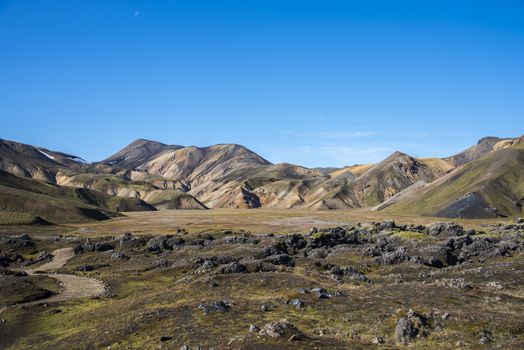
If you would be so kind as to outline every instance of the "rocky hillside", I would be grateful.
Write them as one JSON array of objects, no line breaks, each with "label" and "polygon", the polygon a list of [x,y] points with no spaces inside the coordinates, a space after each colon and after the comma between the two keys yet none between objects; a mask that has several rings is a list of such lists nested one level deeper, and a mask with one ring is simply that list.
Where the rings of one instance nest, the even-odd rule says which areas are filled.
[{"label": "rocky hillside", "polygon": [[173,145],[167,145],[159,142],[142,139],[137,139],[130,144],[113,155],[105,159],[103,162],[113,166],[118,166],[130,169],[137,168],[146,163],[160,154],[165,151],[179,149],[183,146]]},{"label": "rocky hillside", "polygon": [[497,147],[492,151],[456,169],[440,179],[415,191],[386,210],[392,213],[407,213],[454,218],[497,217],[517,216],[523,214],[524,196],[524,138],[505,143],[504,147]]},{"label": "rocky hillside", "polygon": [[[79,188],[116,198],[128,198],[141,201],[155,209],[258,208],[283,208],[338,209],[367,207],[400,213],[460,217],[508,216],[518,214],[522,197],[519,172],[522,168],[518,140],[487,137],[460,153],[447,158],[415,158],[397,151],[377,164],[355,165],[339,169],[327,168],[310,169],[289,163],[273,164],[245,147],[234,144],[222,144],[205,147],[170,145],[142,139],[137,140],[101,162],[87,163],[78,157],[38,147],[0,139],[0,169],[10,174],[55,184],[69,188]],[[130,209],[141,209],[140,205]]]},{"label": "rocky hillside", "polygon": [[137,198],[125,198],[106,195],[97,191],[65,187],[37,180],[15,176],[0,170],[0,211],[7,212],[29,214],[42,218],[47,221],[56,223],[67,222],[76,222],[90,220],[102,220],[117,216],[120,211],[141,211],[156,210],[153,206]]},{"label": "rocky hillside", "polygon": [[59,152],[52,151],[41,147],[37,147],[16,142],[0,139],[0,170],[10,173],[17,176],[27,177],[54,183],[56,182],[56,176],[57,172],[62,171],[68,172],[74,169],[81,170],[85,161],[79,157]]}]

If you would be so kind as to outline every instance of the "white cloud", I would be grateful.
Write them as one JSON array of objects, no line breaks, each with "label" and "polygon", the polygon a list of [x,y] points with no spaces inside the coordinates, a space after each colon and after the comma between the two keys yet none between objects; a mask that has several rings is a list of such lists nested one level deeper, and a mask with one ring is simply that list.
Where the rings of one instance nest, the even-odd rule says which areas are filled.
[{"label": "white cloud", "polygon": [[336,139],[341,138],[353,138],[364,137],[368,137],[376,135],[376,133],[371,131],[338,131],[334,132],[320,132],[320,136],[323,137]]},{"label": "white cloud", "polygon": [[335,146],[326,146],[321,148],[323,152],[328,154],[345,155],[365,155],[380,154],[391,151],[391,149],[384,147],[363,147],[359,148],[357,147]]},{"label": "white cloud", "polygon": [[312,137],[328,139],[338,139],[355,138],[370,137],[375,135],[378,133],[371,131],[330,131],[308,132],[302,132],[286,131],[285,134],[297,137]]}]

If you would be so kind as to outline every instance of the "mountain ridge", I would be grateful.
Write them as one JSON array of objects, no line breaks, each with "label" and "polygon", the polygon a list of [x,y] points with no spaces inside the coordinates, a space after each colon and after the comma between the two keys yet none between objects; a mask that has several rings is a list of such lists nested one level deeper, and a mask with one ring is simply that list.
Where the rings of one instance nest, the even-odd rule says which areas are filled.
[{"label": "mountain ridge", "polygon": [[[141,201],[129,207],[134,210],[200,209],[215,208],[304,208],[313,210],[355,208],[366,207],[400,213],[404,211],[417,212],[414,208],[406,204],[453,174],[468,170],[470,165],[480,161],[497,163],[497,159],[489,155],[506,150],[514,151],[524,138],[508,138],[484,137],[472,146],[457,154],[446,158],[415,158],[397,150],[377,164],[357,165],[337,169],[331,168],[309,168],[289,163],[274,164],[244,146],[237,144],[220,144],[203,147],[172,145],[145,139],[137,139],[102,161],[89,163],[76,156],[39,147],[0,139],[0,170],[19,177],[48,182],[66,188],[84,189],[105,196]],[[487,215],[481,211],[463,209],[478,202],[486,206],[494,201],[490,197],[471,191],[461,202],[459,198],[447,199],[440,211],[422,211],[421,215],[457,216],[457,212],[467,215]],[[498,214],[494,210],[492,215],[517,215],[515,208],[509,210],[506,204],[499,203],[502,207]],[[116,211],[123,211],[127,206],[114,206]],[[511,166],[520,167],[520,157]],[[504,178],[503,173],[496,171],[498,178]],[[103,203],[99,207],[105,211]],[[505,191],[512,191],[504,186]]]}]

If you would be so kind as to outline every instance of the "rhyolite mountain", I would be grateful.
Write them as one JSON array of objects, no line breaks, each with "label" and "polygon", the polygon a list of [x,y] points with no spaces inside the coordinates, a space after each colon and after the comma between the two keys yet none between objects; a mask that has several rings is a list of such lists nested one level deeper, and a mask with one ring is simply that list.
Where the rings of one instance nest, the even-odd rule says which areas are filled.
[{"label": "rhyolite mountain", "polygon": [[393,213],[406,213],[442,217],[467,217],[471,218],[519,216],[523,214],[524,198],[524,136],[519,139],[508,140],[480,156],[468,162],[435,181],[425,186],[421,186],[401,200],[384,210]]},{"label": "rhyolite mountain", "polygon": [[[401,214],[415,214],[448,217],[488,217],[521,215],[524,194],[522,139],[486,137],[473,146],[456,155],[445,158],[415,158],[400,152],[395,152],[377,164],[355,165],[339,169],[329,168],[310,169],[289,163],[273,164],[245,147],[234,144],[222,144],[205,147],[170,145],[143,139],[137,140],[100,162],[88,163],[77,156],[11,141],[0,140],[0,197],[3,201],[0,210],[32,214],[51,221],[78,221],[82,219],[101,219],[114,216],[119,211],[148,210],[227,208],[297,208],[320,209],[369,208]],[[61,217],[57,216],[62,208],[73,208]],[[68,204],[57,203],[57,198],[65,198]],[[37,196],[42,207],[35,205]],[[47,208],[44,204],[54,205]]]}]

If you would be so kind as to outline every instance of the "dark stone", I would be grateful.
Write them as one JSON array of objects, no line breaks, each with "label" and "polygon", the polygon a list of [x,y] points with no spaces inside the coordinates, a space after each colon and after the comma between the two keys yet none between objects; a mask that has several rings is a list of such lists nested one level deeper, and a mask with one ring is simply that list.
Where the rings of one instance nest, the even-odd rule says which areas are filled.
[{"label": "dark stone", "polygon": [[261,253],[259,255],[260,258],[265,258],[274,255],[287,254],[287,250],[286,245],[282,242],[278,242],[280,243],[275,244],[265,247]]},{"label": "dark stone", "polygon": [[295,263],[294,259],[290,256],[286,254],[280,254],[278,255],[273,255],[266,258],[263,260],[265,261],[275,265],[282,265],[290,267],[294,267]]},{"label": "dark stone", "polygon": [[169,236],[161,235],[163,236],[158,236],[151,239],[146,243],[147,250],[153,253],[159,253],[166,250],[173,250],[177,246],[182,245],[186,242],[182,238],[175,236]]},{"label": "dark stone", "polygon": [[311,289],[311,292],[316,294],[319,299],[324,299],[331,298],[331,295],[326,289],[322,288],[315,288]]},{"label": "dark stone", "polygon": [[333,247],[337,245],[344,244],[354,244],[358,243],[358,238],[356,234],[348,234],[345,229],[339,227],[335,228],[332,228],[326,231],[323,231],[313,234],[310,238],[307,244],[307,248],[310,250],[311,249],[323,247]]},{"label": "dark stone", "polygon": [[272,338],[277,338],[290,337],[287,339],[299,340],[304,337],[301,331],[299,331],[297,327],[288,321],[284,319],[266,324],[260,332],[261,335],[266,335]]},{"label": "dark stone", "polygon": [[398,320],[396,325],[395,332],[395,338],[397,342],[401,344],[406,345],[414,339],[417,335],[418,331],[413,324],[409,319],[403,317]]},{"label": "dark stone", "polygon": [[466,231],[460,226],[456,224],[452,223],[435,223],[430,225],[429,225],[427,229],[427,233],[432,236],[441,236],[445,237],[460,236],[466,234]]},{"label": "dark stone", "polygon": [[341,268],[337,267],[330,268],[330,277],[338,283],[346,283],[358,281],[359,282],[364,282],[369,283],[370,281],[363,273],[356,269],[352,267]]},{"label": "dark stone", "polygon": [[44,250],[42,252],[41,250],[39,254],[37,257],[30,260],[25,264],[28,265],[35,264],[43,262],[48,262],[52,260],[53,256],[53,255],[48,252]]},{"label": "dark stone", "polygon": [[399,247],[399,248],[392,252],[386,252],[381,255],[374,258],[374,261],[379,264],[383,265],[387,265],[398,264],[409,260],[410,258],[407,253],[407,249],[404,247]]},{"label": "dark stone", "polygon": [[204,314],[208,315],[207,314],[215,312],[226,312],[229,310],[230,306],[226,302],[222,301],[217,301],[211,304],[201,304],[197,307],[202,310],[203,310]]},{"label": "dark stone", "polygon": [[153,263],[153,266],[156,268],[166,268],[171,266],[172,264],[172,262],[165,258],[161,258],[157,260],[156,259]]},{"label": "dark stone", "polygon": [[88,243],[84,244],[83,249],[84,251],[91,252],[103,252],[116,249],[115,248],[115,246],[111,244],[103,242],[96,242],[92,243]]},{"label": "dark stone", "polygon": [[222,268],[221,272],[224,274],[231,274],[242,273],[246,273],[248,272],[247,268],[243,265],[237,262],[233,262]]},{"label": "dark stone", "polygon": [[168,341],[174,339],[170,336],[162,336],[160,339],[161,343],[162,342]]},{"label": "dark stone", "polygon": [[257,333],[260,332],[261,328],[257,326],[252,324],[249,327],[249,332],[253,333]]},{"label": "dark stone", "polygon": [[116,251],[111,254],[111,259],[113,260],[117,260],[126,261],[130,259],[129,256],[128,256],[122,252],[121,252]]},{"label": "dark stone", "polygon": [[430,327],[428,319],[423,315],[413,311],[414,310],[409,310],[406,316],[399,319],[397,322],[395,330],[395,338],[397,342],[404,345],[408,345],[411,341],[417,337],[424,336],[428,336]]},{"label": "dark stone", "polygon": [[8,256],[4,255],[0,255],[0,265],[1,267],[5,267],[10,266],[8,265],[12,262],[11,260]]},{"label": "dark stone", "polygon": [[314,259],[322,259],[326,258],[329,253],[329,250],[325,248],[314,248],[316,249],[309,250],[307,253],[307,257]]},{"label": "dark stone", "polygon": [[303,301],[299,299],[293,299],[287,302],[289,303],[287,304],[291,305],[297,309],[302,309],[305,305]]},{"label": "dark stone", "polygon": [[101,268],[102,268],[110,266],[111,265],[103,264],[99,264],[97,265],[82,265],[75,268],[75,271],[87,272],[97,270]]},{"label": "dark stone", "polygon": [[9,244],[19,248],[33,248],[36,246],[35,243],[30,236],[26,233],[23,234],[17,237],[9,239],[7,242]]},{"label": "dark stone", "polygon": [[394,221],[386,221],[379,223],[375,224],[375,228],[376,228],[378,232],[391,230],[397,228],[397,227]]},{"label": "dark stone", "polygon": [[307,242],[302,235],[297,234],[293,234],[288,236],[287,236],[284,242],[286,246],[290,252],[288,253],[295,253],[299,250],[305,248],[307,244]]},{"label": "dark stone", "polygon": [[491,332],[487,330],[484,330],[479,333],[480,339],[479,338],[479,343],[484,345],[493,342],[493,336]]},{"label": "dark stone", "polygon": [[224,243],[229,244],[257,244],[261,241],[259,239],[247,234],[242,234],[240,235],[233,236],[231,237],[227,237],[223,239]]}]

